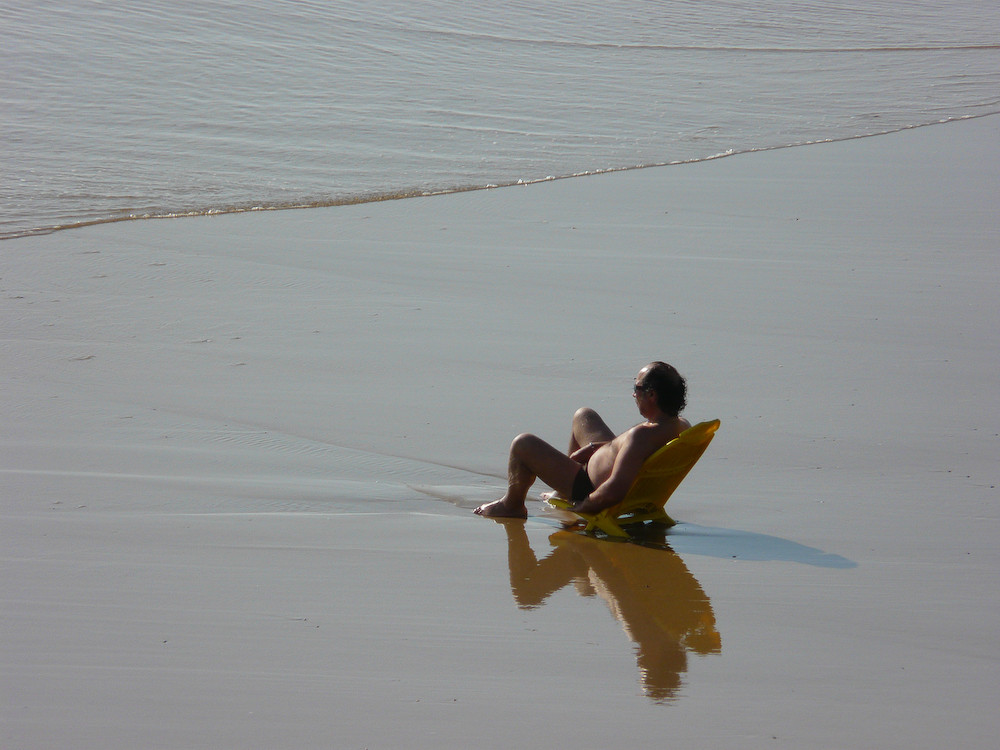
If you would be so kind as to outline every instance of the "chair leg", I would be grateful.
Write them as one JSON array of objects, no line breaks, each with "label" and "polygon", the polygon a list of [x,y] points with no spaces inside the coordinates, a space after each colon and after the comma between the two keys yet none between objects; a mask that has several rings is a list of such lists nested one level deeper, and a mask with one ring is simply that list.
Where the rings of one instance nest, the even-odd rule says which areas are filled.
[{"label": "chair leg", "polygon": [[602,513],[595,517],[588,525],[588,530],[595,527],[601,530],[609,536],[621,538],[627,538],[629,535],[610,514]]},{"label": "chair leg", "polygon": [[676,521],[666,513],[662,507],[649,514],[646,520],[652,521],[653,523],[662,524],[671,527],[676,525]]}]

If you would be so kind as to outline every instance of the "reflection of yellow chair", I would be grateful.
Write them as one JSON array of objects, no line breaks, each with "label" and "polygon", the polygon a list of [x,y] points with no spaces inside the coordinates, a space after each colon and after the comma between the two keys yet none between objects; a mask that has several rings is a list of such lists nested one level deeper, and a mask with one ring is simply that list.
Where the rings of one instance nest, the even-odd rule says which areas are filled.
[{"label": "reflection of yellow chair", "polygon": [[[692,426],[647,459],[626,497],[619,503],[596,514],[577,513],[586,523],[586,532],[598,529],[613,537],[627,537],[628,533],[622,526],[650,521],[661,523],[671,526],[676,523],[664,510],[664,505],[707,448],[721,423],[718,419]],[[554,506],[571,511],[570,502],[563,498],[553,497],[548,500]]]}]

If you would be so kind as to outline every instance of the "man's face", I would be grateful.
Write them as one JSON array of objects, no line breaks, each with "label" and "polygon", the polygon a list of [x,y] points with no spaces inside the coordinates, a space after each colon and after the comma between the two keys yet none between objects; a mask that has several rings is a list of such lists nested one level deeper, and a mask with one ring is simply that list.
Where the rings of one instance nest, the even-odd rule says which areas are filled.
[{"label": "man's face", "polygon": [[646,385],[645,379],[649,369],[648,366],[640,370],[635,379],[633,393],[635,399],[640,408],[643,401],[651,396],[651,392]]}]

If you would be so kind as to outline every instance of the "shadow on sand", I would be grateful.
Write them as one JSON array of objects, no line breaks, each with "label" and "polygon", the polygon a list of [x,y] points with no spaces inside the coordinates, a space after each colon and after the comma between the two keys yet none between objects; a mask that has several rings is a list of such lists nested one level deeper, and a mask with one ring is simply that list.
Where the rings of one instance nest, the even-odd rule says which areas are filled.
[{"label": "shadow on sand", "polygon": [[783,538],[738,530],[703,526],[678,522],[666,535],[666,541],[671,549],[680,553],[754,561],[776,561],[793,562],[820,567],[846,569],[857,567],[857,563],[841,556],[797,543]]}]

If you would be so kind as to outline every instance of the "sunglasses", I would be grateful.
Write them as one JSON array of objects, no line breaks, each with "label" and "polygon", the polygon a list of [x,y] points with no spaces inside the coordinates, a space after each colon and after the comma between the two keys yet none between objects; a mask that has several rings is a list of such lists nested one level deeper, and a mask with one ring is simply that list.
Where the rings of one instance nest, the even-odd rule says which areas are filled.
[{"label": "sunglasses", "polygon": [[646,392],[650,390],[650,386],[643,384],[635,383],[633,387],[633,394],[637,395],[642,392]]}]

